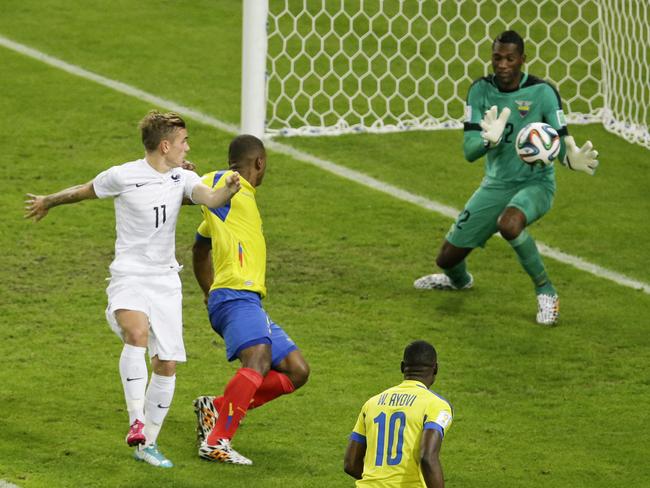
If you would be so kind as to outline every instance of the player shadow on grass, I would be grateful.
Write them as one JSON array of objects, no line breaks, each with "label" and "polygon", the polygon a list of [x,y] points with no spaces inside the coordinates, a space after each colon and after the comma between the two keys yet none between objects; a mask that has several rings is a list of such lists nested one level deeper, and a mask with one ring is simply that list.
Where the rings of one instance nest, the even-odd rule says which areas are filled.
[{"label": "player shadow on grass", "polygon": [[475,300],[476,289],[469,289],[459,292],[445,291],[435,294],[422,294],[424,300],[428,307],[433,306],[437,314],[442,317],[446,315],[452,315],[456,316],[464,313],[465,305],[466,300]]}]

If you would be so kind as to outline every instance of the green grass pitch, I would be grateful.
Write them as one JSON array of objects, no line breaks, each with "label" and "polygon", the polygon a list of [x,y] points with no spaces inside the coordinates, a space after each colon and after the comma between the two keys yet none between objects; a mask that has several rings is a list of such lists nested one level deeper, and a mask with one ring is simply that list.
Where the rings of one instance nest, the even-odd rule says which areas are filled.
[{"label": "green grass pitch", "polygon": [[[647,330],[650,296],[547,258],[545,262],[562,298],[562,317],[558,328],[541,328],[534,323],[535,301],[530,282],[506,244],[496,237],[468,259],[477,286],[466,293],[419,293],[411,287],[413,279],[434,269],[433,258],[451,220],[271,151],[269,172],[258,194],[269,250],[267,311],[297,341],[313,369],[310,381],[303,389],[250,413],[235,439],[235,447],[255,462],[253,468],[213,465],[197,458],[191,402],[196,395],[220,392],[236,366],[225,363],[223,343],[211,330],[191,268],[191,246],[200,215],[196,208],[183,209],[177,231],[177,256],[187,269],[183,270],[187,363],[179,367],[175,400],[160,437],[161,446],[177,467],[165,472],[132,461],[123,439],[127,421],[116,362],[122,345],[104,322],[105,281],[115,242],[112,202],[96,201],[57,208],[38,225],[22,220],[23,197],[26,192],[45,193],[86,181],[110,165],[137,158],[141,153],[136,123],[151,106],[0,47],[0,200],[4,217],[0,289],[0,479],[25,487],[223,486],[228,487],[346,487],[354,484],[342,471],[342,456],[359,408],[368,397],[400,380],[399,363],[404,344],[419,338],[430,340],[439,350],[440,374],[433,388],[452,402],[457,415],[442,450],[442,462],[449,487],[646,487],[650,478],[648,414],[650,410],[650,340]],[[131,2],[4,0],[0,17],[0,34],[52,55],[237,125],[239,117],[240,3],[227,1]],[[590,138],[601,153],[601,166],[595,178],[558,168],[558,191],[553,210],[530,230],[538,240],[635,279],[650,283],[648,152],[591,125],[570,127],[579,144]],[[482,165],[463,162],[460,131],[288,139],[289,145],[459,209],[482,178]],[[223,166],[230,135],[189,120],[191,159],[202,173]]]}]

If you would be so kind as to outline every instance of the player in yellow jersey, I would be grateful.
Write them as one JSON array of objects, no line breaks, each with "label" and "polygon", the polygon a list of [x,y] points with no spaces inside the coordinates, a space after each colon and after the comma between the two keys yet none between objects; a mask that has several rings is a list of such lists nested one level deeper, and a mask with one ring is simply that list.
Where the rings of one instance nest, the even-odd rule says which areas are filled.
[{"label": "player in yellow jersey", "polygon": [[193,250],[194,274],[205,294],[212,328],[224,339],[228,361],[239,359],[242,366],[226,386],[222,397],[202,396],[193,401],[199,425],[197,430],[200,442],[199,456],[208,460],[239,464],[252,464],[250,460],[233,450],[230,442],[248,409],[258,407],[305,384],[309,374],[309,367],[295,344],[281,328],[273,322],[262,307],[261,301],[265,294],[266,246],[262,228],[262,223],[255,199],[256,189],[262,182],[266,167],[266,153],[263,143],[256,137],[242,134],[232,141],[229,148],[229,170],[209,173],[203,177],[203,182],[214,189],[221,188],[234,170],[240,173],[241,192],[219,209],[202,208],[204,219],[199,228]]},{"label": "player in yellow jersey", "polygon": [[393,488],[421,487],[432,488],[444,488],[444,479],[439,454],[443,439],[452,422],[453,411],[450,403],[428,388],[434,383],[438,368],[436,351],[431,344],[421,340],[410,343],[405,349],[401,367],[404,378],[403,382],[369,399],[363,406],[351,435],[344,459],[344,471],[357,480],[356,487]]}]

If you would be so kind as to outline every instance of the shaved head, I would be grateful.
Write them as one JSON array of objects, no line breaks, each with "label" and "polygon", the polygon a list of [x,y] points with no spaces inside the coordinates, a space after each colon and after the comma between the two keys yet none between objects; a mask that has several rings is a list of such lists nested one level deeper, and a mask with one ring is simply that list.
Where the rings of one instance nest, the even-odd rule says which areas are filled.
[{"label": "shaved head", "polygon": [[422,340],[418,340],[411,343],[405,348],[404,352],[403,361],[406,368],[421,367],[432,367],[437,361],[437,354],[435,348],[427,342]]},{"label": "shaved head", "polygon": [[253,162],[258,158],[265,157],[265,150],[264,145],[260,139],[252,135],[245,134],[235,137],[230,143],[228,155],[228,159],[230,167],[236,169],[241,169]]}]

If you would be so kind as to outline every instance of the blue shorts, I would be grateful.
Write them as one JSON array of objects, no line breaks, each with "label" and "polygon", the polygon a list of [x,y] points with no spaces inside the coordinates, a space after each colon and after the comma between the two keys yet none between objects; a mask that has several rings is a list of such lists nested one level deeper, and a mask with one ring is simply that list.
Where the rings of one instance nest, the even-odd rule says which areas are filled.
[{"label": "blue shorts", "polygon": [[262,307],[260,296],[256,293],[248,291],[227,289],[216,289],[210,292],[208,303],[209,316],[212,327],[224,340],[226,347],[226,354],[229,361],[237,359],[240,351],[249,347],[260,344],[270,344],[272,351],[272,366],[276,366],[291,352],[298,348],[282,328],[273,322]]}]

